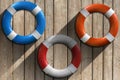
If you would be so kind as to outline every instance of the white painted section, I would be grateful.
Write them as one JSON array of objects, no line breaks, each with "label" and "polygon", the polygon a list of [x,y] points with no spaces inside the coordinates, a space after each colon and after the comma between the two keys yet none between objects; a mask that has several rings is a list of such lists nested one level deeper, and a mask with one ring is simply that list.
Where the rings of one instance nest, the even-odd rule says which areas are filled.
[{"label": "white painted section", "polygon": [[104,37],[107,38],[108,41],[111,42],[116,38],[110,33],[109,33]]},{"label": "white painted section", "polygon": [[68,67],[69,70],[73,73],[78,69],[72,64],[71,63]]},{"label": "white painted section", "polygon": [[114,11],[111,7],[105,14],[107,18],[110,18],[114,13]]},{"label": "white painted section", "polygon": [[90,13],[85,9],[83,9],[79,12],[85,17],[87,17]]},{"label": "white painted section", "polygon": [[32,34],[37,40],[41,37],[41,35],[36,29]]},{"label": "white painted section", "polygon": [[90,38],[90,36],[86,33],[81,39],[84,43],[88,41]]},{"label": "white painted section", "polygon": [[41,10],[42,9],[38,6],[37,6],[33,9],[32,13],[35,15],[37,15]]},{"label": "white painted section", "polygon": [[6,10],[12,15],[14,15],[16,12],[16,10],[12,7],[10,7]]},{"label": "white painted section", "polygon": [[73,65],[71,65],[64,69],[55,69],[49,65],[47,65],[46,68],[43,69],[44,72],[49,75],[53,77],[60,78],[65,77],[70,75],[76,71],[76,68],[73,67]]},{"label": "white painted section", "polygon": [[17,35],[13,30],[7,37],[11,40],[13,40]]}]

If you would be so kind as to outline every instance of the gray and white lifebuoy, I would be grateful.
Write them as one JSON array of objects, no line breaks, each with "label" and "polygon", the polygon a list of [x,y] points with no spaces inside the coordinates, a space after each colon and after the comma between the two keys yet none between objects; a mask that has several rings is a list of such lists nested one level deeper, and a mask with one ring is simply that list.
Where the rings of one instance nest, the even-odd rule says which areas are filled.
[{"label": "gray and white lifebuoy", "polygon": [[[44,14],[40,7],[33,3],[26,1],[21,1],[17,2],[11,5],[4,13],[2,19],[2,28],[6,36],[11,40],[16,43],[23,44],[28,44],[34,42],[40,38],[43,33],[45,29],[46,22]],[[18,11],[20,10],[26,10],[31,12],[35,15],[37,23],[36,28],[36,30],[31,34],[25,36],[19,35],[12,30],[11,21],[14,14]]]},{"label": "gray and white lifebuoy", "polygon": [[[79,47],[76,42],[76,41],[71,38],[64,35],[55,35],[57,36],[53,36],[49,38],[42,43],[41,44],[39,49],[38,58],[38,62],[40,66],[41,69],[47,74],[53,77],[59,78],[68,76],[72,74],[76,71],[79,66],[81,59],[81,53]],[[67,68],[59,70],[52,67],[48,64],[46,57],[49,46],[50,47],[54,44],[58,44],[56,43],[64,44],[69,47],[70,50],[71,48],[72,55],[72,59],[71,63]]]}]

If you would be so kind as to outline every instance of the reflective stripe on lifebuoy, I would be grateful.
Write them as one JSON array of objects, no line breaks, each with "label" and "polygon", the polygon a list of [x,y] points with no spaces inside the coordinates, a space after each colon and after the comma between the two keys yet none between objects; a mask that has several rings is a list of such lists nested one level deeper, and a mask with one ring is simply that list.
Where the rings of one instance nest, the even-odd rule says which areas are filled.
[{"label": "reflective stripe on lifebuoy", "polygon": [[[53,36],[44,41],[40,46],[38,56],[38,62],[42,70],[47,74],[53,77],[55,77],[59,78],[68,76],[75,72],[79,66],[81,59],[81,53],[79,47],[75,41],[71,38],[63,35],[55,35],[57,36]],[[47,60],[46,57],[49,46],[50,48],[53,44],[57,44],[58,43],[65,44],[67,46],[71,49],[72,53],[72,60],[70,65],[66,68],[61,70],[55,69],[49,65]]]},{"label": "reflective stripe on lifebuoy", "polygon": [[[37,6],[37,5],[27,1],[19,1],[21,2],[17,2],[11,5],[4,13],[2,19],[2,28],[6,36],[11,40],[16,43],[23,44],[28,44],[33,42],[39,39],[43,33],[45,28],[46,22],[44,15],[44,14],[39,6]],[[37,23],[36,30],[31,34],[24,36],[19,35],[12,30],[11,21],[14,14],[18,11],[20,10],[26,10],[31,12],[35,15]]]},{"label": "reflective stripe on lifebuoy", "polygon": [[[80,12],[77,17],[76,22],[76,31],[78,35],[82,42],[83,42],[91,46],[103,46],[108,44],[113,41],[118,32],[118,19],[116,15],[113,10],[109,7],[105,5],[101,4],[94,4],[87,6],[87,7],[80,11]],[[101,38],[95,38],[91,37],[85,32],[84,25],[85,20],[87,16],[91,13],[92,13],[95,12],[99,12],[104,14],[109,20],[110,24],[110,28],[109,33],[105,36]]]}]

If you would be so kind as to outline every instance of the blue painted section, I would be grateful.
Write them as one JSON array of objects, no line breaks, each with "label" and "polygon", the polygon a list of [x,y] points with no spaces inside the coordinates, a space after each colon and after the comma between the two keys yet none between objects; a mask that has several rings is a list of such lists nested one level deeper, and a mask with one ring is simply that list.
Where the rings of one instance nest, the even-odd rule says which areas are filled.
[{"label": "blue painted section", "polygon": [[25,1],[19,1],[21,2],[17,2],[11,5],[11,7],[13,7],[17,10],[15,11],[24,10],[32,11],[37,5],[31,2]]},{"label": "blue painted section", "polygon": [[31,35],[24,36],[18,35],[13,39],[13,42],[20,44],[29,44],[35,42],[37,40]]},{"label": "blue painted section", "polygon": [[11,21],[12,19],[12,15],[6,10],[3,15],[2,20],[2,28],[6,36],[10,34],[12,31]]}]

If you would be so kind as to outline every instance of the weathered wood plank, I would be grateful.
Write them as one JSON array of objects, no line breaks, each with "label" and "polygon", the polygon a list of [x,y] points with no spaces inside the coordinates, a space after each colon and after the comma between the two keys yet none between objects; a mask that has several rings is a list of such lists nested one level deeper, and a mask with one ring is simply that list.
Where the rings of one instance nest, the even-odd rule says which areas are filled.
[{"label": "weathered wood plank", "polygon": [[[6,52],[7,54],[6,53],[7,57],[6,60],[7,58],[7,71],[8,71],[10,70],[8,69],[12,66],[13,62],[13,55],[12,51],[13,47],[12,49],[12,43],[11,45],[12,42],[8,43],[7,43],[6,47],[7,46]],[[11,73],[9,72],[8,72],[7,79],[8,80],[13,80],[13,74],[9,74]],[[9,0],[7,4],[9,4],[7,6],[11,4],[12,4],[13,1],[11,0],[10,1]],[[6,41],[7,41],[7,40],[6,39]],[[5,45],[4,44],[4,46],[5,46]]]},{"label": "weathered wood plank", "polygon": [[[119,80],[120,78],[119,73],[120,75],[120,53],[119,55],[120,51],[120,44],[119,46],[120,42],[120,33],[119,32],[116,38],[114,42],[113,49],[113,56],[112,54],[113,60],[113,65],[112,63],[113,67],[113,80]],[[112,3],[113,3],[113,7],[118,17],[118,18],[120,22],[120,10],[119,12],[120,8],[118,3],[120,3],[120,1],[119,0],[115,1],[117,0],[113,0]],[[119,30],[120,32],[120,29],[120,27]]]},{"label": "weathered wood plank", "polygon": [[[34,80],[35,76],[34,71],[35,73],[35,58],[34,60],[35,56],[35,52],[28,52],[32,54],[30,56],[26,58],[27,54],[25,54],[25,80]],[[33,16],[30,12],[26,11],[25,12],[25,35],[27,35],[33,32],[35,28],[35,19],[34,14]],[[31,49],[32,51],[32,49],[35,50],[35,44],[28,44],[30,45],[25,45],[25,52]],[[34,0],[28,0],[30,1],[34,3]]]},{"label": "weathered wood plank", "polygon": [[[47,21],[45,34],[43,34],[41,38],[34,44],[26,45],[26,46],[13,43],[6,38],[3,33],[1,29],[0,34],[0,80],[119,80],[120,78],[119,76],[120,72],[120,62],[119,47],[120,49],[119,42],[120,37],[119,39],[120,32],[113,43],[107,46],[102,47],[98,48],[93,48],[84,44],[80,42],[75,32],[75,22],[76,14],[81,10],[81,6],[83,8],[87,6],[88,4],[97,3],[102,3],[106,4],[111,7],[113,6],[113,7],[119,18],[120,20],[119,5],[120,1],[118,0],[31,0],[29,1],[35,2],[40,6],[45,13],[46,17],[46,21]],[[53,35],[54,34],[64,34],[69,36],[76,40],[80,46],[82,53],[82,61],[81,65],[76,73],[71,76],[67,79],[68,78],[56,79],[44,74],[39,67],[37,61],[38,48],[41,42],[48,37]],[[69,64],[71,60],[71,54],[70,50],[68,50],[66,46],[61,45],[57,44],[49,49],[47,57],[48,60],[52,67],[59,68],[59,69],[67,67],[67,64]],[[86,20],[85,23],[85,28],[87,33],[94,37],[101,37],[107,33],[109,29],[109,24],[107,19],[100,14],[97,13],[93,15],[93,18],[91,14]],[[21,11],[17,13],[16,13],[13,19],[13,28],[15,32],[21,35],[23,35],[30,34],[35,28],[35,21],[33,16],[28,12]],[[13,2],[20,1],[18,0],[0,0],[0,14],[2,14],[5,9]],[[25,55],[24,57],[24,53],[30,53]],[[0,15],[1,19],[2,15]],[[26,58],[25,60],[24,62],[24,58]]]},{"label": "weathered wood plank", "polygon": [[[14,27],[13,27],[16,32],[17,33],[21,35],[24,35],[24,11],[19,11],[19,12],[15,14],[14,19]],[[13,52],[14,56],[13,54],[14,58],[14,65],[18,60],[23,59],[24,60],[24,58],[19,58],[24,55],[24,45],[13,44]],[[17,69],[16,67],[16,71],[15,69],[13,75],[15,80],[24,80],[24,61],[23,61],[21,65],[20,63],[20,67],[19,65]],[[19,0],[14,0],[14,2],[17,2]]]},{"label": "weathered wood plank", "polygon": [[[67,34],[67,27],[63,27],[67,24],[67,0],[54,0],[54,34],[59,34],[57,33],[62,34]],[[56,68],[60,68],[61,69],[67,67],[67,47],[62,45],[56,44],[54,47],[54,67]],[[65,80],[68,78],[63,78],[65,79],[53,79],[56,80]]]},{"label": "weathered wood plank", "polygon": [[[6,38],[4,34],[3,33],[2,28],[1,30],[1,25],[0,26],[0,80],[13,80],[13,76],[14,75],[10,74],[9,69],[12,65],[13,64],[13,60],[12,47],[12,42]],[[2,15],[6,8],[8,8],[11,3],[12,5],[12,0],[0,0],[0,25],[1,23],[1,21]]]},{"label": "weathered wood plank", "polygon": [[[35,71],[35,80],[44,80],[44,74],[40,68],[37,61],[38,48],[40,44],[40,43],[44,41],[44,33],[38,41],[37,40],[35,47],[36,45],[36,52],[35,50],[36,54],[35,59],[36,60]],[[44,0],[35,0],[36,4],[40,5],[39,6],[39,8],[40,6],[44,13],[44,8],[45,10],[44,5],[45,7],[44,2],[45,4]]]},{"label": "weathered wood plank", "polygon": [[[82,57],[82,65],[81,63],[82,69],[82,80],[89,80],[87,79],[92,80],[92,48],[91,47],[86,45],[86,44],[81,43],[81,47]],[[90,35],[92,35],[92,17],[90,14],[90,16],[86,18],[85,25],[86,32]],[[91,0],[87,1],[89,0],[82,0],[82,6],[81,4],[82,8],[83,8],[89,5],[90,4],[92,4],[92,1]]]},{"label": "weathered wood plank", "polygon": [[[68,16],[67,14],[68,18],[67,30],[68,36],[69,36],[76,40],[79,46],[80,43],[79,38],[78,40],[77,35],[75,31],[75,22],[76,16],[80,10],[81,6],[81,0],[68,0],[68,11],[67,9],[68,13]],[[79,67],[76,73],[75,73],[71,76],[70,76],[68,80],[81,80],[81,67]],[[68,63],[70,63],[72,58],[71,53],[70,49],[69,51],[68,49]]]},{"label": "weathered wood plank", "polygon": [[[93,80],[103,80],[103,51],[102,53],[103,48],[101,47],[97,48],[93,48]],[[95,13],[94,15],[93,13],[93,24],[92,22],[93,28],[92,27],[93,30],[93,37],[98,37],[96,38],[103,37],[103,15],[99,13]],[[102,0],[93,0],[93,3],[101,3],[102,5]]]},{"label": "weathered wood plank", "polygon": [[[113,77],[112,74],[112,65],[113,61],[112,57],[113,53],[113,49],[111,48],[113,48],[113,44],[112,43],[110,44],[105,48],[104,53],[104,60],[103,58],[104,62],[104,77],[103,75],[104,79],[105,80],[113,80],[112,77]],[[108,26],[110,26],[108,21],[104,16],[104,21],[103,19],[104,23],[104,34],[105,36],[108,32],[110,27]],[[104,4],[105,4],[112,8],[112,0],[104,0]]]},{"label": "weathered wood plank", "polygon": [[[45,39],[51,36],[53,36],[53,0],[45,0],[45,10],[46,22],[47,20],[46,24],[45,37]],[[53,66],[53,46],[50,48],[49,49],[47,53],[47,59],[50,65]],[[45,75],[45,80],[53,80],[53,78],[48,76],[49,75]]]},{"label": "weathered wood plank", "polygon": [[[18,11],[20,12],[16,13],[13,20],[14,20],[14,24],[13,28],[15,31],[17,33],[21,35],[24,35],[24,11]],[[21,59],[20,57],[24,55],[24,45],[20,45],[13,43],[13,56],[14,60],[13,58],[14,62],[13,64],[17,63],[15,62]],[[14,67],[13,77],[14,75],[14,80],[24,80],[24,60],[21,65],[20,63],[20,67],[19,65],[16,69]],[[23,60],[25,59],[23,58],[22,58]]]}]

